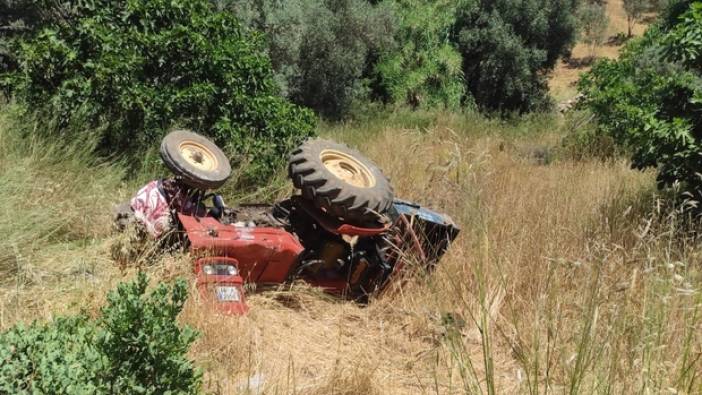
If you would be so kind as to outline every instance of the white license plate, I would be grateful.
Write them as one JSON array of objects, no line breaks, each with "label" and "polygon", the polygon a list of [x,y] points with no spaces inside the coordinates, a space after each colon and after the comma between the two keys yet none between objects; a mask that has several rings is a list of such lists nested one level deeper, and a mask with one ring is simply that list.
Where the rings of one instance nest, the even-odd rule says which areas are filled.
[{"label": "white license plate", "polygon": [[237,288],[233,286],[217,286],[215,290],[217,298],[220,302],[227,302],[232,301],[237,302],[241,300],[239,292]]}]

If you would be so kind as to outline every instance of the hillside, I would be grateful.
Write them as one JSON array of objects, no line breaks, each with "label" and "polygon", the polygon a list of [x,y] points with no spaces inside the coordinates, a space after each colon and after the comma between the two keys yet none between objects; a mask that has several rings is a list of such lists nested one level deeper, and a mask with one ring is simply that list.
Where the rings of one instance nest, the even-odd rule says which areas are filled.
[{"label": "hillside", "polygon": [[[581,73],[588,70],[589,66],[582,66],[577,64],[578,61],[590,56],[590,51],[589,46],[580,42],[574,48],[572,54],[573,63],[559,62],[549,79],[549,87],[552,95],[558,102],[572,98],[577,93],[575,85]],[[606,8],[609,21],[608,27],[605,35],[606,39],[604,44],[596,48],[595,52],[595,56],[599,58],[616,58],[620,49],[623,44],[615,39],[618,35],[627,35],[627,18],[623,6],[623,0],[610,0],[606,2]],[[634,36],[639,36],[646,30],[646,22],[635,24],[633,31]]]},{"label": "hillside", "polygon": [[[689,356],[701,347],[694,328],[700,326],[699,268],[693,264],[699,252],[695,239],[673,239],[668,231],[678,218],[659,214],[662,203],[653,196],[653,174],[630,170],[626,161],[574,160],[557,147],[564,131],[555,119],[527,119],[513,125],[469,115],[401,114],[368,123],[324,127],[322,134],[357,145],[390,174],[398,195],[449,213],[464,229],[435,274],[417,277],[403,288],[374,301],[367,307],[330,299],[301,284],[251,296],[251,313],[244,317],[222,317],[201,308],[193,291],[181,320],[202,332],[190,354],[205,372],[206,388],[215,393],[396,394],[434,393],[441,394],[475,393],[479,389],[507,393],[544,391],[590,393],[604,389],[618,393],[635,389],[698,388]],[[3,248],[31,247],[6,271],[0,307],[0,327],[79,310],[97,313],[107,289],[132,275],[134,263],[121,272],[109,256],[108,206],[126,197],[135,185],[122,185],[103,175],[86,183],[79,194],[74,188],[73,174],[85,174],[80,164],[68,165],[66,159],[43,161],[33,153],[20,168],[14,159],[22,155],[6,155],[1,179],[14,181],[15,188],[2,190],[4,227],[13,236]],[[58,209],[49,217],[84,227],[79,235],[28,241],[17,238],[34,227],[27,222],[75,195],[97,202],[93,213]],[[155,279],[166,281],[180,275],[192,279],[186,255],[162,255],[140,264]],[[21,204],[13,197],[17,191],[41,198],[41,205]],[[33,177],[32,186],[12,176],[21,168]],[[65,172],[62,183],[47,181],[57,166]],[[113,170],[92,167],[93,174],[115,174]],[[22,223],[11,214],[20,208]],[[74,207],[89,207],[71,198]],[[5,128],[2,141],[12,141]]]},{"label": "hillside", "polygon": [[[271,289],[248,288],[249,315],[222,316],[200,304],[192,268],[192,257],[181,251],[164,252],[154,243],[141,244],[112,228],[112,208],[130,198],[147,179],[169,175],[154,155],[159,139],[135,133],[142,143],[151,145],[136,158],[119,152],[101,157],[95,153],[102,140],[95,130],[69,129],[71,138],[44,131],[52,124],[16,102],[0,103],[0,309],[0,331],[35,321],[43,323],[80,312],[95,320],[106,304],[107,292],[142,271],[150,275],[151,287],[183,277],[190,284],[188,300],[177,321],[200,332],[187,355],[203,373],[206,394],[288,394],[337,395],[424,394],[539,394],[702,393],[702,246],[697,221],[684,206],[656,188],[656,170],[633,170],[629,159],[607,138],[587,140],[595,131],[591,114],[536,113],[502,118],[478,113],[472,109],[430,110],[367,103],[349,120],[315,118],[317,135],[353,145],[378,164],[390,178],[397,196],[449,214],[463,230],[433,273],[417,272],[365,305],[334,298],[300,282]],[[228,204],[270,201],[288,196],[294,191],[282,168],[270,165],[277,173],[265,186],[244,188],[234,179],[222,189]],[[586,68],[559,63],[550,80],[551,95],[559,101],[575,95],[574,82]],[[609,37],[627,31],[621,0],[608,0]],[[218,106],[209,86],[188,97],[187,105],[199,108],[201,96]],[[616,57],[620,45],[605,45],[597,49],[597,57]],[[587,57],[588,49],[579,43],[572,52],[575,59]],[[235,88],[241,75],[227,74]],[[285,132],[292,130],[282,122],[273,124]],[[284,156],[262,150],[281,162]],[[282,114],[297,119],[287,106]],[[133,98],[127,86],[121,98]],[[261,93],[255,83],[250,84],[252,92]]]}]

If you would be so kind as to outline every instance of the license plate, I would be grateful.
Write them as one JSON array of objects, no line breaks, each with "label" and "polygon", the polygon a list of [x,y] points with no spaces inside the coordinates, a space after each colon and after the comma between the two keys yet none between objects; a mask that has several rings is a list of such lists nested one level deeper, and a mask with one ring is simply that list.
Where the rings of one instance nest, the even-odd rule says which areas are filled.
[{"label": "license plate", "polygon": [[239,292],[237,288],[233,286],[218,286],[215,290],[217,298],[220,302],[227,302],[232,301],[236,302],[240,301],[240,296]]}]

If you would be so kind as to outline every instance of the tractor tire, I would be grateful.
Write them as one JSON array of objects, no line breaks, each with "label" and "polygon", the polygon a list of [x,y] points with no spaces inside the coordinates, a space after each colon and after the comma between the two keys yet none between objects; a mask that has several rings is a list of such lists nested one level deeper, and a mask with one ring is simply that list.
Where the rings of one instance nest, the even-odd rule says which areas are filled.
[{"label": "tractor tire", "polygon": [[224,152],[211,141],[203,136],[186,130],[176,130],[171,132],[163,138],[160,148],[160,155],[167,167],[188,186],[203,190],[220,188],[231,175],[231,167],[228,159]]},{"label": "tractor tire", "polygon": [[377,166],[359,152],[345,145],[322,139],[312,139],[305,142],[293,152],[289,159],[288,171],[295,187],[301,190],[302,196],[323,211],[341,219],[346,223],[361,226],[384,222],[386,214],[393,204],[393,190],[387,178]]}]

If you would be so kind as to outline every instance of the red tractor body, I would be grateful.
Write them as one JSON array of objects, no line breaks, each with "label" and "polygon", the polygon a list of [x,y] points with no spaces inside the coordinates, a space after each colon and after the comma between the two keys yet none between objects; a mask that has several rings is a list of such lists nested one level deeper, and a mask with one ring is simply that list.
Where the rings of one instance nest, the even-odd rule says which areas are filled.
[{"label": "red tractor body", "polygon": [[[394,273],[402,268],[406,252],[414,252],[413,256],[431,269],[457,234],[458,229],[449,218],[408,203],[396,201],[393,223],[375,228],[364,228],[345,224],[312,208],[300,199],[291,199],[285,220],[280,226],[258,225],[250,221],[233,223],[208,215],[177,214],[178,221],[194,259],[194,270],[201,299],[224,314],[244,314],[248,311],[243,284],[278,285],[290,282],[293,278],[299,278],[332,294],[361,300],[385,287]],[[259,206],[258,211],[272,212],[274,206]],[[332,267],[332,275],[319,267]]]},{"label": "red tractor body", "polygon": [[211,217],[199,217],[177,214],[190,243],[190,250],[195,256],[226,257],[237,259],[239,274],[246,282],[259,283],[281,283],[286,281],[301,252],[305,249],[294,236],[282,229],[269,227],[256,227],[225,225]]},{"label": "red tractor body", "polygon": [[247,312],[243,287],[244,282],[260,284],[281,284],[287,280],[299,257],[304,248],[294,236],[282,229],[270,227],[255,227],[227,225],[210,216],[199,217],[178,212],[178,218],[190,244],[190,252],[197,257],[194,268],[201,298],[215,305],[222,312],[232,314],[243,314]]}]

